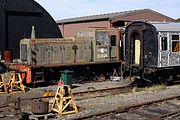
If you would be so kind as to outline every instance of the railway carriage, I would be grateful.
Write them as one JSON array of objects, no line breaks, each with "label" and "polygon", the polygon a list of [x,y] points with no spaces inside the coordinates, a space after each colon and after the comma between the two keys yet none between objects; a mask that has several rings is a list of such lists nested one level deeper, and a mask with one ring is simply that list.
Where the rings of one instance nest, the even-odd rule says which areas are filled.
[{"label": "railway carriage", "polygon": [[124,70],[127,71],[131,72],[134,76],[140,76],[149,81],[156,80],[157,78],[161,78],[167,82],[172,82],[174,77],[175,78],[178,74],[180,69],[180,23],[165,23],[167,22],[159,23],[152,23],[140,22],[136,21],[131,23],[127,26],[125,31],[124,48],[125,52],[124,56],[125,60],[125,65]]}]

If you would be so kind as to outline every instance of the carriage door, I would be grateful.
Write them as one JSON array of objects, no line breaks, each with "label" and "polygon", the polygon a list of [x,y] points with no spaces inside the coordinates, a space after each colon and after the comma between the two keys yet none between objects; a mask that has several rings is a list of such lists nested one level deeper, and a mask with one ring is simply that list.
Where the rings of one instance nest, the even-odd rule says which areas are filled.
[{"label": "carriage door", "polygon": [[135,42],[135,64],[138,64],[139,66],[140,62],[140,40],[136,39]]},{"label": "carriage door", "polygon": [[131,46],[131,64],[138,66],[140,65],[140,57],[141,49],[140,51],[141,47],[140,48],[141,44],[140,39],[140,34],[137,32],[133,32],[131,38],[131,43],[132,41]]},{"label": "carriage door", "polygon": [[169,66],[169,50],[168,45],[169,47],[168,43],[168,39],[169,40],[167,35],[167,31],[166,33],[163,33],[159,32],[159,36],[160,44],[159,43],[160,47],[159,45],[160,50],[159,53],[160,51],[160,56],[159,61],[160,59],[159,66],[161,67],[165,67]]}]

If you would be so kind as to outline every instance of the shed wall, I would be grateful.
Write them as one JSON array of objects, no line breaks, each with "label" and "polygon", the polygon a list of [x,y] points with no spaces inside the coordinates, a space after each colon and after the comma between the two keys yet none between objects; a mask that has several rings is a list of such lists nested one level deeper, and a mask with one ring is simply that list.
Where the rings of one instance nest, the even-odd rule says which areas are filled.
[{"label": "shed wall", "polygon": [[[59,25],[59,27],[61,31],[61,33],[62,33],[64,37],[69,37],[74,36],[81,30],[79,29],[90,27],[105,27],[110,28],[110,22],[108,21],[98,21],[96,22],[86,22],[76,23],[64,24],[64,26],[63,25]],[[64,27],[64,29],[62,28]]]},{"label": "shed wall", "polygon": [[[165,22],[163,21],[170,22],[175,22],[175,20],[171,18],[157,12],[150,10],[145,10],[140,12],[134,11],[131,12],[126,14],[113,17],[109,17],[108,19],[107,15],[105,19],[104,17],[104,20],[99,20],[97,19],[95,20],[94,16],[91,16],[87,17],[87,21],[83,19],[86,19],[86,17],[82,17],[82,22],[80,18],[72,18],[73,23],[72,21],[71,23],[69,19],[67,19],[68,22],[66,24],[66,20],[64,20],[62,21],[65,23],[58,23],[58,25],[64,37],[70,36],[74,36],[79,30],[82,26],[82,28],[87,27],[108,27],[108,28],[112,26],[121,26],[125,24],[125,22],[131,21],[135,21],[139,20],[146,21],[146,20],[148,21]],[[104,15],[96,15],[98,19],[98,16],[102,16],[101,17]],[[78,21],[74,21],[74,19],[78,19]],[[92,17],[92,20],[89,18]]]}]

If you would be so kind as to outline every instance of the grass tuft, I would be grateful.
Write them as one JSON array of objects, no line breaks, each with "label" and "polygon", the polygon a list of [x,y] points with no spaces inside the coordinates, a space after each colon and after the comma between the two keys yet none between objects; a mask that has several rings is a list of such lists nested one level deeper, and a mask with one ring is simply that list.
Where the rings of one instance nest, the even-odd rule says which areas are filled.
[{"label": "grass tuft", "polygon": [[141,88],[133,88],[132,92],[133,91],[134,92],[138,92],[142,91],[147,92],[153,92],[157,91],[164,90],[166,89],[166,85],[160,84],[162,85],[154,85],[149,87]]}]

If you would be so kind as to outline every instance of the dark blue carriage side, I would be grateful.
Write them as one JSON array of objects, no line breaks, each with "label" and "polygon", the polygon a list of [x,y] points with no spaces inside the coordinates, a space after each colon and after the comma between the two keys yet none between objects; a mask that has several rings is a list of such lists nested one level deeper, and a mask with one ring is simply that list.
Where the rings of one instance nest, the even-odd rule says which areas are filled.
[{"label": "dark blue carriage side", "polygon": [[[125,56],[124,54],[125,62],[125,66],[126,70],[131,70],[135,69],[137,71],[142,71],[145,67],[148,68],[152,68],[157,66],[158,52],[158,42],[157,31],[155,27],[149,23],[141,22],[136,21],[131,23],[126,27],[125,34],[125,41],[124,39],[125,45]],[[134,41],[138,40],[139,47],[137,47],[136,42]],[[140,50],[137,50],[138,49]],[[141,53],[138,53],[139,52]],[[137,61],[139,62],[136,62]]]}]

